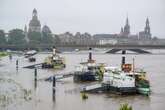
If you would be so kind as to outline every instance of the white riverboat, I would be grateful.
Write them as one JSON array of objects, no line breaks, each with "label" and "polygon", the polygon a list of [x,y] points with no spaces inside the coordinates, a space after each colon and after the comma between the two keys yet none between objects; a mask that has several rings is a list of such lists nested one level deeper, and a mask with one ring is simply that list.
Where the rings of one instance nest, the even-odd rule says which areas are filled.
[{"label": "white riverboat", "polygon": [[25,58],[31,57],[32,56],[38,53],[37,52],[36,50],[30,50],[24,53]]},{"label": "white riverboat", "polygon": [[105,71],[103,75],[103,82],[102,82],[107,91],[118,92],[122,94],[129,94],[136,93],[135,78],[130,76],[129,76],[119,69],[120,68],[114,67],[105,67]]}]

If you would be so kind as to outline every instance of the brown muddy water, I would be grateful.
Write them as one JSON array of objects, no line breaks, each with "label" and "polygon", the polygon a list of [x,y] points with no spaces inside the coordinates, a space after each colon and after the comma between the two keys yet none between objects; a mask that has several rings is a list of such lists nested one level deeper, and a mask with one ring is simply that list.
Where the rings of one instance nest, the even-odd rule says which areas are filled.
[{"label": "brown muddy water", "polygon": [[[55,100],[53,100],[52,95],[52,83],[43,81],[38,81],[36,90],[34,84],[34,69],[26,69],[21,67],[25,66],[30,65],[35,63],[29,63],[27,59],[20,55],[13,55],[13,59],[10,61],[8,57],[1,58],[0,65],[0,110],[118,110],[121,103],[127,103],[133,107],[133,110],[164,110],[165,106],[165,54],[143,55],[128,54],[126,57],[126,62],[131,63],[134,57],[135,59],[136,68],[143,68],[148,73],[147,76],[150,81],[152,93],[149,97],[139,95],[133,96],[124,96],[109,94],[105,94],[101,93],[97,94],[88,94],[88,100],[82,100],[79,90],[84,84],[75,84],[72,77],[60,80],[56,83],[56,87]],[[88,57],[88,53],[64,53],[60,55],[65,56],[66,62],[66,68],[63,70],[50,70],[38,69],[38,79],[50,76],[54,74],[60,74],[69,72],[74,71],[75,66],[81,62],[86,61]],[[93,55],[94,59],[99,63],[105,63],[112,66],[120,66],[121,60],[121,55],[119,54],[115,55],[98,53]],[[37,62],[36,63],[42,62],[48,54],[37,54],[36,56]],[[19,66],[17,71],[16,69],[16,62],[17,58],[19,61]]]}]

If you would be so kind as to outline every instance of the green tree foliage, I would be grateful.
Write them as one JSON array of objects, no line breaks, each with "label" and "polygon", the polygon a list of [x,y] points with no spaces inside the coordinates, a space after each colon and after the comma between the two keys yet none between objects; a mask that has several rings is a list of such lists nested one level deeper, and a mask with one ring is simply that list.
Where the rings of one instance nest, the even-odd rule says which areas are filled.
[{"label": "green tree foliage", "polygon": [[41,42],[41,33],[39,32],[28,32],[28,35],[30,42],[28,43],[33,44],[40,44]]},{"label": "green tree foliage", "polygon": [[8,39],[9,44],[18,45],[26,44],[25,38],[24,31],[20,29],[12,29],[14,30],[10,30],[9,33],[8,38],[9,36],[9,41]]},{"label": "green tree foliage", "polygon": [[42,32],[42,43],[45,44],[53,44],[54,42],[54,40],[51,33],[46,32]]},{"label": "green tree foliage", "polygon": [[2,30],[0,30],[0,44],[6,44],[5,32]]},{"label": "green tree foliage", "polygon": [[54,38],[54,43],[58,45],[59,44],[61,44],[61,41],[58,35],[55,35]]},{"label": "green tree foliage", "polygon": [[121,105],[119,110],[133,110],[131,105],[130,107],[128,104],[123,104]]}]

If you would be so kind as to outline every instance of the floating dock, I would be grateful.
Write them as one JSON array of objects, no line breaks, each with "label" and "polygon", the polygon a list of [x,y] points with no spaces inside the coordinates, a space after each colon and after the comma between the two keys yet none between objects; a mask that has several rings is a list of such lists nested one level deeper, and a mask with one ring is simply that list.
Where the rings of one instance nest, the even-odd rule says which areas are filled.
[{"label": "floating dock", "polygon": [[136,88],[137,87],[133,88],[129,89],[131,88],[117,88],[110,85],[109,84],[97,83],[98,84],[94,84],[83,87],[81,92],[86,92],[95,93],[102,92],[100,93],[107,92],[105,93],[111,92],[109,93],[123,94],[136,94],[137,93]]},{"label": "floating dock", "polygon": [[94,84],[83,87],[81,92],[96,92],[103,91],[105,89],[103,88],[101,83],[96,83],[98,84]]}]

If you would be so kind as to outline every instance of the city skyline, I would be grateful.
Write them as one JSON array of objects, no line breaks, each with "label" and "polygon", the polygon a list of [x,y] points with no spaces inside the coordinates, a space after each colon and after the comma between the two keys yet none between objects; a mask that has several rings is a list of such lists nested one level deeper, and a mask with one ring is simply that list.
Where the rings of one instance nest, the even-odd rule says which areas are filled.
[{"label": "city skyline", "polygon": [[[53,33],[57,34],[66,32],[68,31],[73,33],[80,32],[88,32],[92,34],[103,33],[108,34],[115,33],[119,33],[121,28],[125,24],[125,20],[128,14],[129,21],[130,23],[131,33],[136,34],[141,31],[144,30],[146,17],[149,17],[150,22],[151,26],[151,31],[152,35],[161,38],[165,38],[165,33],[163,29],[165,28],[165,21],[162,20],[165,19],[165,6],[163,6],[164,0],[158,0],[157,1],[151,0],[141,0],[132,2],[131,0],[125,0],[125,3],[121,0],[116,1],[112,0],[109,1],[105,0],[101,1],[97,0],[96,1],[92,0],[88,2],[87,0],[82,1],[80,0],[73,0],[65,1],[67,0],[55,1],[50,0],[42,2],[44,1],[35,0],[34,2],[31,0],[27,1],[15,0],[11,1],[7,0],[2,0],[0,3],[1,8],[0,13],[1,13],[0,20],[1,20],[0,24],[0,28],[6,31],[15,28],[19,28],[23,29],[26,23],[27,26],[31,17],[31,12],[35,7],[38,11],[38,15],[42,26],[45,24],[49,26]],[[19,1],[23,9],[20,10],[21,7],[17,8]]]}]

